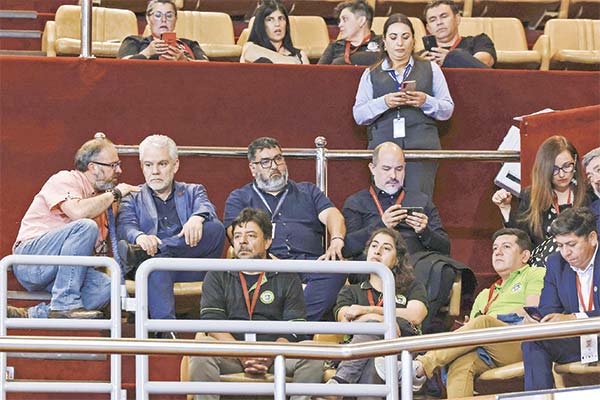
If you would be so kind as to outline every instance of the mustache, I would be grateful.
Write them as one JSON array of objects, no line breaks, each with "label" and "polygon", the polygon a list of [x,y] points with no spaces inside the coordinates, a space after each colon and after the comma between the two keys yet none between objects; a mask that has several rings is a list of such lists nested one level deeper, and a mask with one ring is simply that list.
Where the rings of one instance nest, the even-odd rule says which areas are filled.
[{"label": "mustache", "polygon": [[399,183],[399,180],[397,179],[393,179],[395,178],[391,179],[385,182],[387,183],[384,184],[394,184]]}]

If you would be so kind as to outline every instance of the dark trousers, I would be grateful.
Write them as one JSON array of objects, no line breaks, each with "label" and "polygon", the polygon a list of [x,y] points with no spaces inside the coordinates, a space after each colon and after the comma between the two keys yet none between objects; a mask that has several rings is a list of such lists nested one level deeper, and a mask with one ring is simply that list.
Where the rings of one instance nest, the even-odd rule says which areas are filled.
[{"label": "dark trousers", "polygon": [[[175,319],[175,302],[173,288],[175,282],[202,281],[207,272],[201,271],[153,271],[148,278],[148,305],[151,319]],[[184,237],[179,238],[175,236],[162,240],[163,243],[159,246],[159,253],[154,257],[169,258],[220,258],[223,248],[225,230],[220,221],[205,221],[203,225],[202,237],[197,246],[191,247],[186,244]]]},{"label": "dark trousers", "polygon": [[526,342],[522,343],[522,351],[525,370],[524,383],[524,387],[525,391],[548,389],[553,389],[555,384],[552,371],[552,362],[564,364],[581,360],[580,343],[580,337],[573,338],[555,339]]},{"label": "dark trousers", "polygon": [[306,307],[307,321],[318,321],[322,319],[323,315],[333,308],[339,292],[346,280],[347,274],[305,273],[300,274],[302,281],[307,284],[304,290],[304,295]]},{"label": "dark trousers", "polygon": [[446,57],[442,66],[445,68],[491,68],[479,60],[472,55],[464,49],[455,49],[450,51]]}]

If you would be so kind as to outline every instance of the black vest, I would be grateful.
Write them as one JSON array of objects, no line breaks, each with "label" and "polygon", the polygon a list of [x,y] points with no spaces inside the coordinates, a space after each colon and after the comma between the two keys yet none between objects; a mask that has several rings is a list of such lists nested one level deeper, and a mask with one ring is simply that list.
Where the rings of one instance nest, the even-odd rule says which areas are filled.
[{"label": "black vest", "polygon": [[[420,108],[407,106],[387,110],[368,127],[368,149],[372,149],[383,142],[392,141],[396,143],[404,149],[441,149],[437,126],[434,119],[425,115]],[[416,89],[433,97],[432,84],[432,70],[430,62],[414,59],[414,65],[406,80],[416,80]],[[382,71],[381,64],[371,70],[370,75],[373,88],[373,98],[377,98],[389,93],[398,91],[397,85],[387,71]],[[405,120],[405,129],[406,137],[393,139],[393,121],[398,115]]]}]

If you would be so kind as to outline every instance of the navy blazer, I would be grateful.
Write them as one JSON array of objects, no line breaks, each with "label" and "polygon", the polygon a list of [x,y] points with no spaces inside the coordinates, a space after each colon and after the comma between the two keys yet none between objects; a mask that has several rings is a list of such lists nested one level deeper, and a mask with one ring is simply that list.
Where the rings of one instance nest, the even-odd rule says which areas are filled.
[{"label": "navy blazer", "polygon": [[[126,240],[131,243],[135,243],[136,238],[141,234],[156,235],[158,228],[158,216],[151,189],[148,184],[141,185],[141,191],[124,197],[120,203],[117,219],[117,236],[119,240]],[[174,182],[174,196],[177,213],[182,227],[193,215],[202,215],[209,221],[217,218],[215,207],[209,200],[204,185]]]},{"label": "navy blazer", "polygon": [[[540,313],[544,316],[551,313],[579,313],[579,302],[576,285],[576,274],[558,252],[548,257],[547,270],[544,280],[544,286],[542,290],[539,306]],[[599,300],[600,284],[600,250],[597,250],[594,262],[593,286],[594,294],[594,310],[586,313],[589,317],[600,316],[600,304]],[[588,300],[589,293],[584,293],[586,304]]]}]

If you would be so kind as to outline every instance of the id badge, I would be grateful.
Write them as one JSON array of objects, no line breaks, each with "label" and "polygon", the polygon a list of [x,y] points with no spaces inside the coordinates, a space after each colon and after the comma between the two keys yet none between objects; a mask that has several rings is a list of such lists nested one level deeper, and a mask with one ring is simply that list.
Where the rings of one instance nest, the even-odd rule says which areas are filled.
[{"label": "id badge", "polygon": [[598,361],[598,338],[597,334],[586,335],[580,336],[581,358],[581,363],[590,363]]},{"label": "id badge", "polygon": [[405,136],[405,118],[403,117],[395,117],[393,121],[393,137],[394,139],[399,138],[404,138]]},{"label": "id badge", "polygon": [[245,333],[245,341],[250,342],[256,342],[257,340],[256,333]]}]

